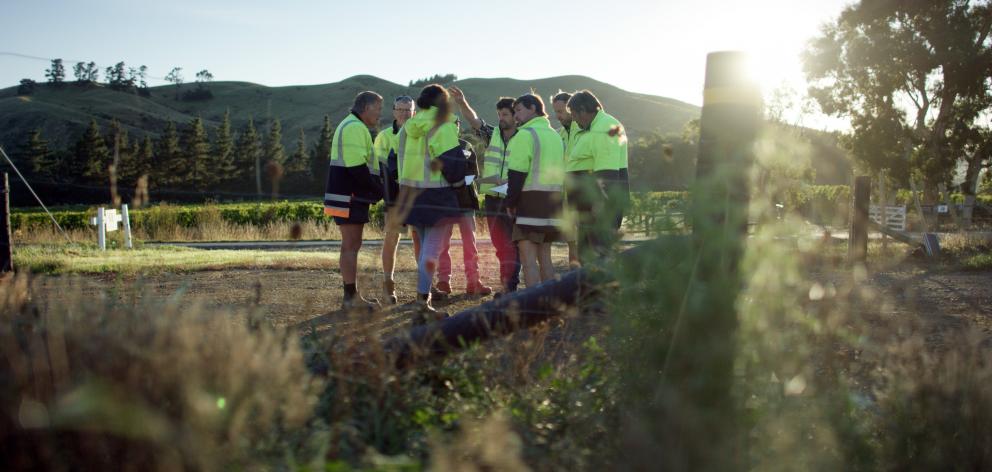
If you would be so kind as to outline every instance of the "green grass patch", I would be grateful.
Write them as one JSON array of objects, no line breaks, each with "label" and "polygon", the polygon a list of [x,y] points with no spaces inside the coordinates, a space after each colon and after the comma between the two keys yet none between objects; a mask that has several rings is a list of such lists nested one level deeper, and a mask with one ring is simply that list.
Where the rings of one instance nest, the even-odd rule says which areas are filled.
[{"label": "green grass patch", "polygon": [[992,270],[992,253],[986,253],[984,254],[978,254],[967,257],[964,258],[961,263],[962,267],[971,270]]},{"label": "green grass patch", "polygon": [[303,252],[295,251],[228,250],[203,250],[169,246],[140,248],[131,250],[118,249],[103,251],[91,246],[61,246],[39,245],[19,247],[14,250],[15,269],[45,274],[99,274],[104,273],[137,274],[172,272],[189,272],[226,269],[325,269],[337,267],[338,251]]}]

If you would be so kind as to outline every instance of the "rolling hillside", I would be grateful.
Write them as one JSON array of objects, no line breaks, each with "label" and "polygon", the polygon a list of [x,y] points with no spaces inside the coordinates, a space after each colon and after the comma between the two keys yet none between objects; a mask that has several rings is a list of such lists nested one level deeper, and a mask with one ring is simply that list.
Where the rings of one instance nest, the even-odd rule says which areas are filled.
[{"label": "rolling hillside", "polygon": [[[75,141],[92,118],[105,130],[113,118],[119,120],[134,138],[148,134],[157,135],[169,120],[181,125],[198,115],[204,119],[210,135],[226,110],[230,110],[233,129],[238,130],[252,117],[262,135],[269,117],[280,118],[284,144],[291,153],[302,127],[311,143],[317,138],[324,114],[329,114],[335,124],[346,114],[354,95],[363,90],[376,90],[389,100],[400,94],[416,95],[416,90],[371,76],[353,76],[338,83],[303,86],[270,87],[244,82],[215,82],[210,84],[214,99],[193,102],[175,101],[175,86],[153,87],[148,98],[131,93],[115,91],[102,86],[80,87],[70,83],[58,88],[41,83],[31,96],[18,96],[16,86],[0,90],[0,143],[9,150],[18,147],[32,129],[39,128],[53,147],[61,148]],[[678,134],[686,122],[699,116],[699,107],[663,97],[633,93],[580,75],[553,78],[522,80],[505,78],[467,79],[456,82],[467,94],[474,108],[487,120],[495,121],[494,103],[499,96],[518,96],[532,89],[545,98],[559,90],[590,89],[600,97],[607,111],[619,118],[633,135],[650,130]],[[384,113],[383,124],[388,123],[388,110]],[[182,90],[189,90],[194,85],[186,84]]]}]

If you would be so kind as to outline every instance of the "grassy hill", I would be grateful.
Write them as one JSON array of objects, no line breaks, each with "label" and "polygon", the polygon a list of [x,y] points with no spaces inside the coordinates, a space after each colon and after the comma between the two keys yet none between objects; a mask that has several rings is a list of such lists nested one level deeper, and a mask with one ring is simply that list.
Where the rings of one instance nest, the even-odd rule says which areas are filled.
[{"label": "grassy hill", "polygon": [[[363,75],[349,78],[337,83],[303,86],[270,87],[244,82],[214,82],[209,85],[214,98],[203,101],[175,101],[176,91],[174,86],[153,87],[149,98],[130,93],[115,91],[103,86],[80,87],[70,83],[58,88],[40,83],[31,96],[17,96],[15,87],[0,90],[0,142],[6,149],[14,149],[26,140],[27,135],[33,128],[42,128],[43,136],[56,148],[73,143],[92,118],[106,130],[111,120],[116,119],[126,127],[133,138],[148,134],[157,135],[170,120],[183,125],[199,114],[211,134],[226,110],[230,110],[233,128],[237,131],[252,117],[261,133],[269,117],[281,119],[284,145],[291,153],[302,127],[310,143],[316,139],[325,114],[336,124],[347,112],[355,95],[362,90],[375,90],[390,100],[400,94],[416,95],[416,90],[371,76]],[[634,93],[582,76],[565,76],[553,78],[522,80],[503,78],[462,80],[457,82],[481,116],[491,122],[495,121],[494,103],[499,96],[518,96],[532,89],[545,98],[560,89],[568,91],[587,88],[599,96],[607,111],[619,118],[634,136],[644,131],[680,132],[686,122],[699,116],[699,107],[667,98]],[[385,126],[390,116],[387,110],[382,118]],[[181,91],[191,89],[194,85],[186,84]]]}]

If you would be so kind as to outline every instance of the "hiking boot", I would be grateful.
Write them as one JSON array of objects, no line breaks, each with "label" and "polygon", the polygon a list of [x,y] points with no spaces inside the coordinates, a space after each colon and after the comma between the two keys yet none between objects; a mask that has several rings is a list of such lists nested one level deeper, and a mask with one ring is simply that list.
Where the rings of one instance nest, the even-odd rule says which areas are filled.
[{"label": "hiking boot", "polygon": [[344,299],[342,303],[342,310],[347,311],[354,311],[367,312],[371,313],[377,311],[380,307],[378,299],[366,299],[360,295],[356,295],[353,297]]},{"label": "hiking boot", "polygon": [[432,306],[431,301],[432,296],[428,294],[418,294],[416,303],[417,309],[414,314],[413,323],[415,325],[423,325],[429,322],[441,320],[448,317],[448,313],[436,309]]},{"label": "hiking boot", "polygon": [[395,292],[395,282],[391,280],[385,280],[383,283],[383,291],[386,304],[395,305],[399,302]]},{"label": "hiking boot", "polygon": [[431,296],[432,300],[437,301],[444,301],[448,299],[448,293],[441,291],[436,288],[432,287],[431,290]]},{"label": "hiking boot", "polygon": [[436,290],[445,294],[449,296],[452,292],[450,285],[448,281],[440,281],[435,284]]},{"label": "hiking boot", "polygon": [[477,280],[477,281],[470,283],[466,286],[466,294],[471,295],[485,296],[493,293],[492,288],[484,285],[483,286],[482,282]]}]

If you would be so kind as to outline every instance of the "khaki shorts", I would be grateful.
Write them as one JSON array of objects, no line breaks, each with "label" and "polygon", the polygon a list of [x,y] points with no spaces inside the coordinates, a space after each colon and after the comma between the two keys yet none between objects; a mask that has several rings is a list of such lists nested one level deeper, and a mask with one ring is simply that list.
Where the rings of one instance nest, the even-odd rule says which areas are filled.
[{"label": "khaki shorts", "polygon": [[514,224],[512,232],[512,239],[514,242],[521,241],[528,241],[539,244],[565,241],[566,239],[562,233],[556,230],[542,231],[525,230],[518,225]]}]

